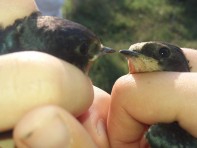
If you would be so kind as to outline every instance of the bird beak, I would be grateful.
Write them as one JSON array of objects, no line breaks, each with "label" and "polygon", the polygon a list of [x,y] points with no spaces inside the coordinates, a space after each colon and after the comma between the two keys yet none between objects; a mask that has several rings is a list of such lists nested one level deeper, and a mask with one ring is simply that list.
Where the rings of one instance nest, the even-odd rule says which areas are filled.
[{"label": "bird beak", "polygon": [[109,53],[113,53],[117,50],[112,49],[112,48],[101,45],[101,51],[102,55]]},{"label": "bird beak", "polygon": [[135,51],[124,49],[119,51],[120,53],[125,55],[127,57],[137,57],[141,54],[140,53]]}]

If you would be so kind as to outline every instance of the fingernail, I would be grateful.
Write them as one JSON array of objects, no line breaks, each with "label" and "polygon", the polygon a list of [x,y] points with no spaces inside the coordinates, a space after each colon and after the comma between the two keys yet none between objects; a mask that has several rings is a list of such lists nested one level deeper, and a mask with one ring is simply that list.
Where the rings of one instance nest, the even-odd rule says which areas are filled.
[{"label": "fingernail", "polygon": [[24,144],[28,147],[33,148],[44,148],[51,147],[49,148],[65,147],[69,147],[69,143],[70,139],[69,133],[67,128],[60,116],[57,115],[50,120],[46,122],[38,128],[33,130],[28,133],[21,139],[23,143]]},{"label": "fingernail", "polygon": [[106,134],[106,127],[103,119],[99,119],[97,123],[97,132],[99,136],[107,135]]}]

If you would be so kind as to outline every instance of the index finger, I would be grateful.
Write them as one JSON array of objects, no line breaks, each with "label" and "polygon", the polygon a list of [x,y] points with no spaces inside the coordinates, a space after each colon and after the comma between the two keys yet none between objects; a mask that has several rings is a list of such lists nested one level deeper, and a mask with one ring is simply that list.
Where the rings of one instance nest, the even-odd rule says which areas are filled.
[{"label": "index finger", "polygon": [[44,53],[28,51],[29,52],[21,52],[10,54],[5,55],[0,57],[0,97],[1,101],[0,106],[2,114],[0,114],[0,131],[4,131],[12,128],[21,117],[28,111],[38,106],[49,104],[53,104],[61,106],[75,116],[78,116],[87,110],[91,104],[93,99],[93,88],[91,83],[88,77],[84,73],[74,66],[70,64],[52,56]]},{"label": "index finger", "polygon": [[13,23],[17,19],[22,18],[29,15],[33,12],[38,10],[34,0],[2,0],[0,2],[0,21],[1,27],[5,27]]}]

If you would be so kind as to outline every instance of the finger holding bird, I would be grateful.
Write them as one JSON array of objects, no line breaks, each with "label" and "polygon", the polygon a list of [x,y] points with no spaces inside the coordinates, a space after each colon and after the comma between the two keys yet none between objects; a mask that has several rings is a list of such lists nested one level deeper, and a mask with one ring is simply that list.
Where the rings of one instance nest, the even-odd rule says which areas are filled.
[{"label": "finger holding bird", "polygon": [[[113,146],[115,147],[117,143],[118,139],[120,143],[127,137],[127,143],[139,145],[140,141],[144,136],[144,135],[147,130],[147,125],[151,125],[160,122],[170,123],[171,122],[176,121],[180,122],[182,127],[192,134],[193,136],[197,136],[197,130],[195,127],[197,123],[197,119],[192,117],[197,116],[197,109],[195,104],[197,103],[197,96],[195,88],[197,87],[197,75],[194,73],[182,72],[184,73],[174,72],[151,72],[153,73],[128,74],[121,77],[115,82],[111,95],[112,99],[110,110],[109,112],[108,129],[110,140],[113,141]],[[197,54],[197,51],[194,51],[193,53]],[[192,55],[186,57],[189,59]],[[132,137],[127,136],[132,134]],[[187,85],[192,83],[194,85]],[[118,147],[124,147],[122,145]]]},{"label": "finger holding bird", "polygon": [[5,28],[11,24],[13,24],[16,19],[22,18],[31,14],[32,12],[37,11],[38,11],[38,9],[34,0],[13,0],[15,1],[9,0],[1,0],[0,3],[1,12],[0,15],[0,21],[1,27]]}]

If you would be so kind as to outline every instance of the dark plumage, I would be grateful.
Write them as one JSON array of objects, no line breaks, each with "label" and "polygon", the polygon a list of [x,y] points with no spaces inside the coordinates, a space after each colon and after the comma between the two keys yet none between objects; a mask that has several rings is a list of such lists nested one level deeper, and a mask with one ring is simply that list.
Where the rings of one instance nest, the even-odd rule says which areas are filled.
[{"label": "dark plumage", "polygon": [[0,28],[0,54],[5,54],[20,51],[32,50],[44,52],[55,56],[62,59],[75,65],[85,72],[89,61],[93,60],[97,57],[105,53],[110,53],[115,51],[110,48],[103,46],[100,41],[98,37],[92,32],[85,27],[81,25],[68,20],[56,17],[48,16],[42,16],[39,12],[35,12],[31,14],[31,15],[21,19],[16,20],[15,23],[5,28]]},{"label": "dark plumage", "polygon": [[[182,51],[179,47],[167,43],[159,42],[141,42],[143,43],[138,43],[130,46],[129,50],[121,50],[120,53],[124,54],[130,61],[129,63],[131,68],[130,71],[132,73],[142,72],[161,71],[170,71],[185,72],[189,72],[190,68],[187,60]],[[197,139],[188,133],[188,132],[181,128],[177,122],[172,122],[174,123],[167,124],[163,123],[159,123],[151,126],[150,127],[145,135],[151,147],[152,148],[196,148],[197,146]]]}]

